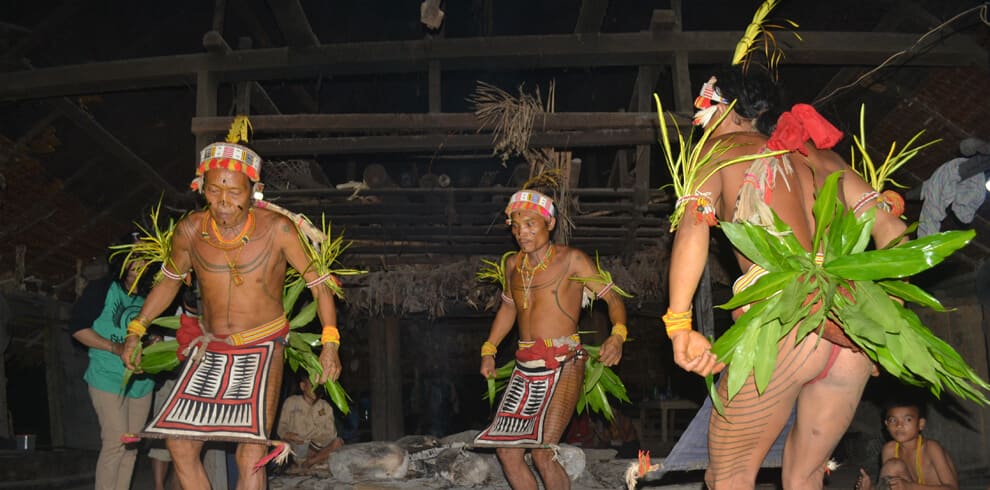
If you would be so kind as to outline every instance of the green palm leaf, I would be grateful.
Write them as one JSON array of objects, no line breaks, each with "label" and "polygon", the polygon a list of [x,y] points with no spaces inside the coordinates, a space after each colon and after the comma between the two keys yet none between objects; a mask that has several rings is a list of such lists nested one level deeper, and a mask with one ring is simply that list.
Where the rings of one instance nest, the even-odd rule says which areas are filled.
[{"label": "green palm leaf", "polygon": [[[964,398],[983,404],[988,403],[985,393],[990,387],[953,348],[930,332],[915,314],[892,298],[896,298],[940,311],[946,310],[933,296],[916,286],[897,280],[931,268],[973,239],[974,231],[949,231],[913,240],[905,240],[880,250],[865,251],[875,217],[874,211],[856,217],[838,200],[838,177],[838,172],[828,177],[815,202],[815,249],[825,251],[824,264],[819,265],[806,250],[796,247],[796,239],[776,216],[773,232],[761,232],[754,225],[721,223],[726,235],[741,252],[756,263],[771,271],[720,307],[728,309],[749,305],[748,309],[729,330],[713,343],[712,350],[728,367],[726,385],[729,401],[737,394],[751,373],[760,392],[765,389],[776,364],[777,342],[796,327],[798,340],[823,327],[826,318],[837,321],[852,340],[872,359],[893,375],[912,385],[925,386],[937,396],[946,388]],[[723,410],[713,378],[709,376],[706,381],[716,409]]]},{"label": "green palm leaf", "polygon": [[[594,412],[602,413],[610,422],[614,416],[607,394],[623,402],[630,403],[626,388],[616,373],[610,368],[598,361],[600,346],[584,345],[584,349],[589,352],[589,357],[586,361],[585,365],[583,385],[580,391],[575,411],[580,414],[587,408]],[[494,406],[496,394],[504,389],[515,366],[515,360],[511,360],[497,369],[495,376],[486,380],[487,390],[483,397],[489,401],[490,408]]]}]

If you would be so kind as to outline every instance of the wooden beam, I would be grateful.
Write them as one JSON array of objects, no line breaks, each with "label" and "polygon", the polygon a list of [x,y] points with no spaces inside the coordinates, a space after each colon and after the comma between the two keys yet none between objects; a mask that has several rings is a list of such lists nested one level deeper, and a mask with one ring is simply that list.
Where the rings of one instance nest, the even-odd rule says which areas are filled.
[{"label": "wooden beam", "polygon": [[29,35],[23,38],[16,44],[1,55],[3,59],[13,66],[20,66],[21,58],[28,54],[38,44],[44,41],[46,37],[62,27],[68,22],[74,19],[81,8],[89,4],[86,0],[68,0],[59,3],[57,7],[52,11],[38,24],[32,28]]},{"label": "wooden beam", "polygon": [[[936,25],[940,23],[931,18],[929,14],[912,2],[906,2],[897,9],[887,10],[875,26],[874,31],[890,31],[895,30],[910,19],[925,19],[926,25]],[[840,88],[849,84],[865,71],[866,67],[857,67],[853,68],[844,68],[838,71],[819,91],[812,104],[818,106],[832,96],[837,95]],[[864,81],[869,82],[869,77]],[[910,10],[910,14],[905,13]]]},{"label": "wooden beam", "polygon": [[[265,89],[257,81],[245,81],[238,84],[238,91],[245,91],[237,96],[244,96],[252,108],[259,114],[282,114]],[[233,51],[221,34],[217,31],[209,31],[204,34],[203,41],[204,48],[209,52],[222,55],[227,55]],[[243,37],[239,39],[239,49],[244,50],[248,50],[251,46],[251,38]]]},{"label": "wooden beam", "polygon": [[[360,195],[364,196],[375,195],[387,196],[391,195],[430,196],[443,196],[447,193],[473,196],[477,195],[494,196],[499,195],[508,197],[517,190],[509,187],[450,187],[446,188],[384,188],[361,191]],[[348,197],[354,192],[350,190],[319,188],[309,189],[275,190],[266,192],[267,196],[277,197],[332,196]],[[631,188],[618,188],[603,187],[599,188],[576,188],[572,190],[572,195],[586,197],[612,198],[631,197],[635,191]],[[667,191],[651,190],[650,194],[652,198],[662,198],[669,195]]]},{"label": "wooden beam", "polygon": [[600,32],[602,23],[608,8],[608,0],[582,0],[578,18],[574,32],[580,34],[585,33],[595,33]]},{"label": "wooden beam", "polygon": [[[336,133],[398,131],[445,132],[455,131],[476,132],[484,129],[480,120],[472,113],[394,113],[358,114],[325,114],[269,115],[253,116],[251,120],[254,134],[297,132],[318,133]],[[644,112],[563,112],[545,113],[534,120],[534,131],[627,129],[657,129],[658,122],[656,113],[648,110]],[[234,118],[226,117],[197,117],[192,120],[191,130],[195,134],[225,134]],[[688,117],[677,118],[677,123],[683,126],[692,123]]]},{"label": "wooden beam", "polygon": [[[270,48],[276,46],[266,28],[259,20],[256,10],[256,4],[252,2],[247,2],[233,10],[233,14],[238,20],[244,24],[246,29],[259,48]],[[319,112],[319,104],[312,94],[303,87],[298,84],[289,84],[288,86],[294,97],[304,110],[292,112]]]},{"label": "wooden beam", "polygon": [[104,207],[96,214],[91,216],[87,221],[66,231],[57,242],[45,248],[42,254],[32,259],[29,265],[33,268],[45,263],[52,257],[77,244],[77,240],[84,236],[94,227],[101,224],[107,225],[111,215],[120,208],[126,206],[133,206],[134,200],[139,194],[149,196],[155,193],[148,189],[148,182],[140,182],[131,187],[112,204]]},{"label": "wooden beam", "polygon": [[151,165],[135,153],[95,120],[92,115],[67,98],[59,98],[52,102],[54,108],[60,111],[66,118],[70,120],[94,141],[100,145],[117,160],[134,168],[147,178],[157,191],[164,192],[171,197],[179,194],[178,190],[161,176]]},{"label": "wooden beam", "polygon": [[[202,70],[213,72],[223,81],[300,79],[332,74],[424,72],[430,61],[441,61],[445,70],[616,66],[632,66],[669,63],[675,52],[685,52],[693,63],[720,63],[726,60],[742,33],[727,31],[694,31],[690,32],[538,35],[333,44],[316,46],[303,51],[286,48],[260,49],[221,56],[213,54],[189,54],[71,65],[0,74],[0,100],[5,100],[99,93],[157,87],[185,86],[194,82],[196,74]],[[802,31],[803,42],[792,44],[790,40],[781,40],[790,65],[810,64],[847,66],[879,64],[893,53],[909,48],[918,39],[916,34]],[[914,66],[987,66],[986,50],[964,38],[957,36],[942,41],[905,60],[903,64]]]},{"label": "wooden beam", "polygon": [[[397,113],[393,114],[335,114],[265,115],[252,117],[252,127],[255,135],[275,133],[354,133],[395,131],[404,133],[417,132],[466,132],[477,133],[485,129],[477,117],[470,113]],[[544,114],[535,120],[534,129],[538,131],[623,130],[638,129],[656,129],[658,124],[656,112],[558,112]],[[192,119],[191,130],[195,135],[205,134],[214,135],[226,133],[233,119],[233,117],[197,117]],[[686,117],[680,117],[675,120],[682,127],[689,125],[691,120]]]},{"label": "wooden beam", "polygon": [[314,32],[302,7],[299,0],[268,0],[268,4],[274,15],[277,24],[285,39],[288,46],[292,48],[306,48],[320,45],[320,41]]},{"label": "wooden beam", "polygon": [[[486,150],[492,148],[492,136],[488,134],[464,134],[456,135],[434,134],[417,135],[363,136],[268,139],[254,139],[252,147],[267,158],[282,156],[305,156],[335,154],[418,152],[453,151]],[[537,132],[532,135],[530,143],[533,147],[553,147],[559,149],[584,147],[625,146],[656,143],[656,132],[648,129],[628,130],[600,130],[557,132]]]}]

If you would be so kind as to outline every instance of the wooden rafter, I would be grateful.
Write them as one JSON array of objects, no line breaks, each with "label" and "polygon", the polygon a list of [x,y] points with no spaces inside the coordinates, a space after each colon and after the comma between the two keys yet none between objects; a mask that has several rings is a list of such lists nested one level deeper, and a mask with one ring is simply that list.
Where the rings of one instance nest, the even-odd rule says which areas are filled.
[{"label": "wooden rafter", "polygon": [[[312,133],[342,133],[394,131],[412,132],[449,131],[477,132],[484,129],[476,116],[471,113],[395,113],[391,114],[329,114],[261,115],[250,118],[254,134],[297,132]],[[534,125],[535,130],[554,131],[573,130],[636,129],[657,128],[657,114],[650,112],[556,112],[539,115]],[[232,121],[232,117],[197,117],[192,120],[192,133],[222,134],[226,132]],[[679,118],[679,124],[686,124],[691,121]]]},{"label": "wooden rafter", "polygon": [[595,33],[600,32],[602,23],[608,8],[609,0],[582,0],[578,18],[574,32],[579,34],[584,33]]},{"label": "wooden rafter", "polygon": [[[632,66],[668,63],[678,50],[687,53],[693,63],[722,63],[740,36],[739,32],[693,31],[687,32],[601,34],[593,37],[578,35],[515,36],[333,44],[316,46],[303,51],[286,48],[259,49],[220,56],[213,54],[177,55],[62,66],[28,71],[9,72],[0,75],[0,100],[46,97],[185,85],[195,82],[195,74],[204,70],[217,74],[222,81],[293,79],[314,77],[326,72],[336,74],[425,72],[430,61],[441,61],[443,70],[613,66]],[[918,37],[913,34],[846,32],[802,32],[803,42],[786,47],[789,64],[848,65],[877,65],[893,53],[911,46]],[[909,65],[930,66],[987,65],[986,50],[960,37],[952,37],[904,62]]]},{"label": "wooden rafter", "polygon": [[320,45],[320,41],[314,32],[299,0],[268,0],[268,4],[274,14],[275,19],[289,47],[294,48],[312,47]]}]

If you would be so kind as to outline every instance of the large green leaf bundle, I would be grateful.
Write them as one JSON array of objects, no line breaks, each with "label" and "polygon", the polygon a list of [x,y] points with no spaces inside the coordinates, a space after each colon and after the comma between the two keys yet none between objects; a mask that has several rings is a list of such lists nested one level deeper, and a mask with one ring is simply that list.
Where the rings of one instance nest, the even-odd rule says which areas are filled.
[{"label": "large green leaf bundle", "polygon": [[[827,319],[841,325],[848,336],[874,361],[906,383],[926,387],[937,397],[945,388],[964,398],[983,404],[989,403],[983,391],[990,388],[953,348],[933,334],[916,315],[897,299],[942,311],[946,310],[933,295],[902,280],[931,268],[968,243],[976,234],[972,231],[949,231],[913,240],[894,240],[887,248],[867,251],[875,218],[873,208],[857,218],[837,197],[839,172],[829,176],[814,205],[815,226],[813,248],[823,255],[819,258],[802,247],[787,225],[777,218],[774,226],[766,228],[747,223],[721,222],[722,230],[738,250],[769,273],[719,307],[731,310],[746,305],[751,306],[711,348],[719,359],[729,365],[727,384],[729,400],[738,393],[751,372],[761,394],[768,384],[776,363],[777,343],[796,327],[799,342],[811,332],[820,332]],[[722,406],[710,376],[707,382],[716,406]]]}]

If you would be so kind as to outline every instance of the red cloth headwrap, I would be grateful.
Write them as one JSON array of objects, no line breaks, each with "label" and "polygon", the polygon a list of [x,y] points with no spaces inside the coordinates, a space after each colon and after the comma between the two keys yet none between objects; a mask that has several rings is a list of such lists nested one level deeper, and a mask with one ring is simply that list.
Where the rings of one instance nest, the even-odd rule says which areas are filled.
[{"label": "red cloth headwrap", "polygon": [[778,120],[776,127],[767,144],[768,148],[775,151],[780,150],[797,151],[806,156],[808,151],[803,146],[810,138],[818,149],[826,149],[831,148],[842,139],[843,133],[836,128],[823,117],[811,106],[807,104],[795,104],[791,110],[782,114]]}]

